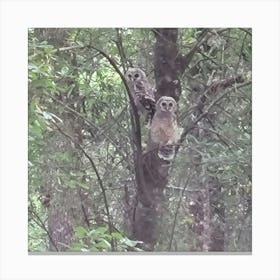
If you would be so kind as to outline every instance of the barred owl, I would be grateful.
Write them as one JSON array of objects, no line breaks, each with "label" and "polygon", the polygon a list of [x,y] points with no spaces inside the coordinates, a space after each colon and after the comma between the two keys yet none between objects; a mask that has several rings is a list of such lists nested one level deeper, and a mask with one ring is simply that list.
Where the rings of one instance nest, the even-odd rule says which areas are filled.
[{"label": "barred owl", "polygon": [[135,104],[138,110],[142,113],[147,113],[150,119],[151,119],[155,111],[155,102],[154,91],[155,91],[149,82],[144,71],[138,68],[129,68],[125,75],[125,77],[129,87],[134,99]]},{"label": "barred owl", "polygon": [[176,118],[177,104],[175,100],[171,97],[167,96],[163,96],[156,102],[156,109],[151,125],[151,139],[153,143],[158,144],[159,149],[158,156],[166,160],[169,160],[173,158],[175,154],[175,145],[178,139],[178,133],[177,122]]}]

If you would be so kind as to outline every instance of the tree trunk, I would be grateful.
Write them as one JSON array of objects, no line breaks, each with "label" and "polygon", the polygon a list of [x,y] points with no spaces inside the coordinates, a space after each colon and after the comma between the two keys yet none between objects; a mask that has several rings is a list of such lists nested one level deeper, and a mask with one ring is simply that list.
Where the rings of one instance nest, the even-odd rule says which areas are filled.
[{"label": "tree trunk", "polygon": [[[156,244],[159,238],[159,228],[160,220],[159,218],[162,211],[164,200],[163,192],[168,180],[168,172],[170,167],[170,163],[168,163],[158,157],[158,149],[150,143],[147,151],[143,156],[139,154],[137,168],[140,169],[139,176],[141,179],[139,184],[138,182],[137,198],[138,202],[134,212],[133,223],[133,238],[144,242],[145,244],[144,248],[148,250],[154,250]],[[162,96],[172,96],[175,100],[179,100],[176,91],[179,79],[177,73],[176,56],[178,52],[177,42],[178,30],[176,29],[154,29],[156,40],[154,53],[156,54],[154,60],[156,87],[157,89],[156,100]]]},{"label": "tree trunk", "polygon": [[[81,169],[82,159],[82,154],[75,144],[82,145],[83,140],[82,131],[83,124],[81,119],[77,117],[71,112],[66,110],[62,114],[56,113],[62,119],[63,123],[58,125],[48,137],[49,144],[46,147],[45,153],[47,157],[46,167],[43,175],[45,184],[41,190],[42,195],[50,197],[47,208],[48,212],[48,217],[47,224],[49,240],[49,247],[50,251],[66,251],[71,245],[75,226],[89,226],[88,216],[89,210],[89,206],[86,200],[86,191],[78,186],[69,186],[68,182],[63,182],[63,172],[71,173],[71,169],[74,172]],[[74,77],[78,77],[76,56],[75,53],[69,55],[69,60],[75,70],[73,79],[65,79],[65,88],[72,88],[71,94],[65,94],[65,92],[60,92],[57,96],[61,103],[78,112],[81,110],[81,105],[78,85]],[[37,29],[38,34],[41,39],[49,41],[57,47],[63,46],[67,41],[68,35],[66,29],[48,29]],[[62,161],[57,159],[56,153],[60,153],[62,157],[72,157],[70,163],[61,167],[55,167],[62,165]],[[55,104],[53,109],[56,114]],[[49,156],[54,154],[53,159]]]},{"label": "tree trunk", "polygon": [[224,200],[222,192],[222,188],[221,184],[216,178],[212,178],[211,186],[210,187],[211,215],[211,219],[215,220],[216,222],[211,224],[211,234],[210,238],[209,251],[224,251],[225,249],[225,211]]},{"label": "tree trunk", "polygon": [[[158,150],[150,143],[148,148],[148,152],[142,155],[138,153],[137,162],[138,177],[137,190],[137,199],[138,203],[133,212],[133,238],[144,241],[148,249],[153,250],[159,238],[159,218],[162,211],[164,200],[164,189],[168,181],[168,175],[170,163],[165,162],[158,157]],[[190,150],[189,155],[190,161],[194,162],[193,171],[195,178],[194,183],[198,187],[199,191],[192,195],[192,204],[190,208],[190,213],[194,218],[193,230],[196,236],[195,251],[224,251],[224,213],[223,198],[221,192],[220,184],[217,179],[210,176],[205,171],[202,166],[202,159],[200,154]],[[188,67],[192,59],[203,43],[209,36],[208,29],[203,30],[197,39],[197,41],[186,55],[181,54],[178,48],[177,40],[178,36],[178,29],[162,28],[153,30],[156,39],[154,51],[154,62],[156,86],[157,90],[156,95],[156,101],[162,96],[171,96],[178,102],[181,92],[181,85],[180,80],[181,76]],[[192,119],[188,119],[188,125],[185,127],[180,140],[176,148],[176,153],[185,139],[187,134],[190,134],[199,141],[203,138],[205,141],[213,142],[213,135],[200,132],[210,129],[215,121],[215,115],[208,112],[204,112],[206,101],[209,102],[214,95],[219,92],[233,86],[237,83],[243,82],[243,78],[239,75],[238,77],[212,83],[208,88],[196,87],[192,89],[198,97],[197,106],[193,113],[194,118],[200,120],[194,123]],[[214,216],[218,221],[215,225],[211,222]]]}]

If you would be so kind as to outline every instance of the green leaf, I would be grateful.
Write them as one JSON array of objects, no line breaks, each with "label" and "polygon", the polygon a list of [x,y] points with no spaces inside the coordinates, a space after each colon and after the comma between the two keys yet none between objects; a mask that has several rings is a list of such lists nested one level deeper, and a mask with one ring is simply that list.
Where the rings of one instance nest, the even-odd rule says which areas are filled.
[{"label": "green leaf", "polygon": [[79,182],[78,184],[81,188],[86,189],[90,189],[90,186],[87,184]]},{"label": "green leaf", "polygon": [[85,237],[85,235],[86,237],[88,233],[87,229],[83,228],[85,227],[79,226],[74,229],[76,237],[81,238]]},{"label": "green leaf", "polygon": [[127,246],[134,247],[138,244],[143,243],[142,241],[137,241],[131,240],[127,238],[126,237],[123,241],[123,243],[127,245]]},{"label": "green leaf", "polygon": [[90,250],[92,252],[99,252],[99,250],[95,247],[91,247]]},{"label": "green leaf", "polygon": [[95,230],[98,232],[102,234],[105,234],[103,233],[107,232],[108,229],[105,227],[99,227]]},{"label": "green leaf", "polygon": [[96,246],[98,248],[107,249],[111,247],[110,243],[106,240],[104,238],[103,240],[97,243]]},{"label": "green leaf", "polygon": [[125,237],[121,236],[123,235],[118,232],[112,232],[111,236],[112,234],[112,238],[113,237],[119,240],[123,239]]}]

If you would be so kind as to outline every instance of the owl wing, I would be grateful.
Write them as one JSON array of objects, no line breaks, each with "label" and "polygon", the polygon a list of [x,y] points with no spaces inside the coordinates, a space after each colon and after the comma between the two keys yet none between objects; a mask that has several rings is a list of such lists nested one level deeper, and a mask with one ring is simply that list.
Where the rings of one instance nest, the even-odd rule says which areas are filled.
[{"label": "owl wing", "polygon": [[149,94],[148,94],[145,92],[135,92],[135,94],[137,98],[138,103],[147,111],[148,111],[152,118],[153,114],[154,116],[155,110],[155,101],[154,97]]}]

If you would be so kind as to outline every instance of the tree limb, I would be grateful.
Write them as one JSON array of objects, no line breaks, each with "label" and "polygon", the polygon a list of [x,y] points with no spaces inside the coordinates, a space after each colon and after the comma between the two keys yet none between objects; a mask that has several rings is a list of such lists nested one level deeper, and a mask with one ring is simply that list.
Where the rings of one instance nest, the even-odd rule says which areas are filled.
[{"label": "tree limb", "polygon": [[58,103],[71,112],[80,118],[87,123],[92,127],[98,130],[100,133],[102,135],[113,144],[117,151],[122,155],[124,159],[127,159],[127,154],[126,156],[120,148],[119,150],[118,144],[105,133],[105,131],[103,131],[93,123],[87,119],[80,113],[78,112],[74,109],[65,104],[59,100],[51,96],[49,97],[54,101]]},{"label": "tree limb", "polygon": [[83,46],[75,46],[59,48],[58,51],[66,51],[76,49],[80,49],[87,48],[96,50],[96,51],[108,60],[111,65],[119,75],[122,81],[125,86],[127,93],[129,97],[130,103],[133,113],[133,119],[132,124],[134,131],[137,149],[137,150],[141,152],[142,151],[141,140],[141,130],[138,112],[132,95],[128,86],[126,80],[124,76],[116,64],[116,62],[107,54],[103,51],[96,47],[92,45],[85,45]]},{"label": "tree limb", "polygon": [[194,56],[196,52],[204,41],[207,35],[208,35],[209,29],[204,29],[200,35],[199,36],[196,43],[186,55],[178,55],[177,59],[177,63],[179,66],[180,73],[183,74],[186,69]]},{"label": "tree limb", "polygon": [[[233,89],[230,89],[217,98],[207,107],[205,111],[200,114],[191,124],[185,127],[183,131],[175,149],[175,153],[176,155],[180,147],[185,140],[187,135],[195,126],[201,119],[205,117],[214,106],[230,92]],[[235,87],[235,89],[241,88],[247,86],[251,84],[251,81],[250,81],[242,83],[238,86]],[[216,89],[219,87],[215,87]]]},{"label": "tree limb", "polygon": [[177,205],[175,214],[173,223],[171,233],[170,239],[168,247],[168,251],[172,250],[171,249],[174,236],[175,229],[177,221],[177,218],[179,210],[182,200],[184,193],[187,187],[190,180],[190,177],[187,178],[189,179],[187,179],[183,189],[182,188],[180,198]]},{"label": "tree limb", "polygon": [[91,45],[89,45],[86,47],[94,49],[107,59],[119,75],[122,80],[124,84],[128,95],[130,100],[130,104],[133,112],[133,119],[132,124],[134,129],[134,133],[136,137],[136,144],[138,152],[142,152],[141,139],[141,131],[140,122],[139,118],[138,111],[134,102],[134,100],[127,83],[125,78],[121,71],[119,69],[114,60],[108,55],[103,51]]},{"label": "tree limb", "polygon": [[[112,228],[113,228],[112,225],[110,214],[109,206],[108,202],[105,188],[103,184],[103,182],[96,166],[92,159],[79,143],[75,141],[72,137],[63,131],[57,124],[53,122],[53,123],[61,134],[62,134],[66,137],[80,149],[84,155],[89,161],[96,175],[103,197],[106,213],[108,220],[109,230],[110,236],[113,231]],[[111,240],[111,245],[113,252],[115,249],[114,242],[112,238]]]},{"label": "tree limb", "polygon": [[44,230],[47,234],[51,243],[54,247],[57,252],[59,251],[59,250],[54,241],[49,231],[45,225],[45,224],[41,219],[38,214],[34,211],[34,207],[35,208],[31,199],[29,199],[30,203],[31,203],[32,209],[30,209],[31,214],[37,219],[37,222],[34,218],[34,222]]}]

